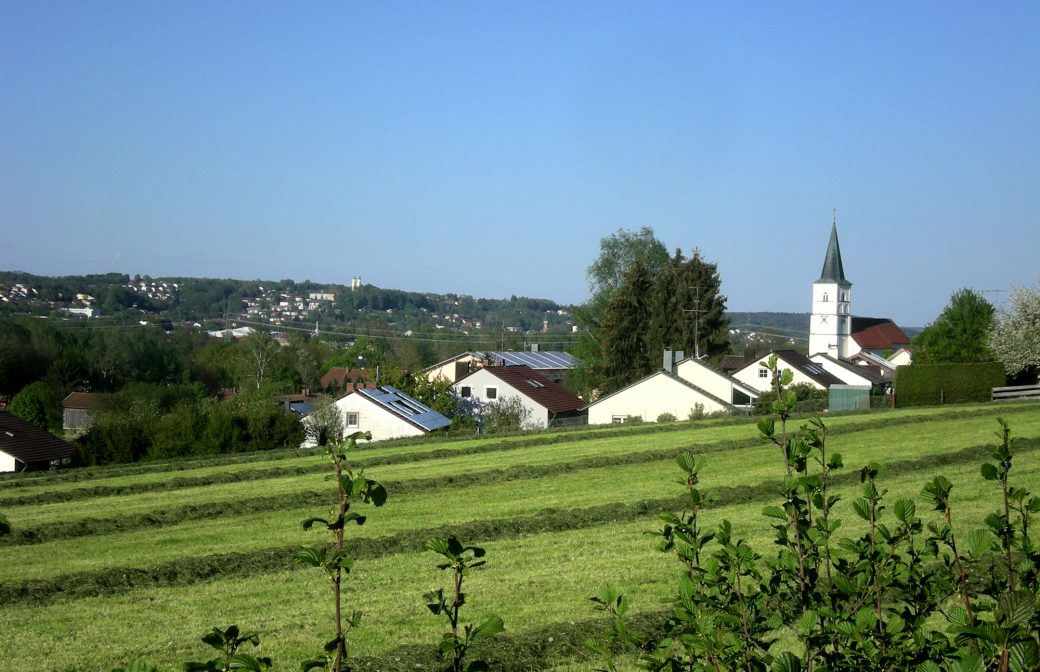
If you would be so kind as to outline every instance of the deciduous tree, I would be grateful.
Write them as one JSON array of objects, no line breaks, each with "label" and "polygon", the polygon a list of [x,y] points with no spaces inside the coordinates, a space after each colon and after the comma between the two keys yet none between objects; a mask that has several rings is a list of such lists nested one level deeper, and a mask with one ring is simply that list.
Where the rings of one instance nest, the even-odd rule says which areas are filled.
[{"label": "deciduous tree", "polygon": [[970,289],[961,289],[952,295],[950,301],[936,321],[926,327],[913,341],[915,363],[928,364],[981,362],[994,360],[986,338],[994,317],[994,308],[980,293]]},{"label": "deciduous tree", "polygon": [[1040,369],[1040,285],[1033,287],[1019,286],[1012,291],[1009,307],[1001,311],[995,319],[987,336],[987,342],[990,348],[1003,363],[1009,375],[1031,374],[1034,378]]}]

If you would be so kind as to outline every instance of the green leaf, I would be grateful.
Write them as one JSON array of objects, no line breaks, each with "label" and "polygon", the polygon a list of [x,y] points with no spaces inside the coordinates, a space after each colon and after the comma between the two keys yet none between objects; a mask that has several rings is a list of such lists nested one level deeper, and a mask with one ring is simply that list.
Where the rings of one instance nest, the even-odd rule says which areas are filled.
[{"label": "green leaf", "polygon": [[994,543],[990,534],[987,530],[977,529],[969,533],[965,539],[965,549],[971,556],[980,557],[989,551],[994,547]]},{"label": "green leaf", "polygon": [[951,672],[985,672],[985,665],[980,657],[973,655],[968,655],[951,665]]},{"label": "green leaf", "polygon": [[263,665],[262,661],[248,654],[240,653],[232,657],[230,662],[229,669],[234,670],[247,670],[251,672],[264,672],[270,665],[269,659],[265,659],[268,665]]},{"label": "green leaf", "polygon": [[697,470],[697,463],[696,458],[692,452],[683,452],[676,458],[678,466],[685,472],[692,473]]},{"label": "green leaf", "polygon": [[997,467],[992,464],[988,463],[984,463],[981,467],[981,474],[984,479],[989,480],[996,480],[998,477],[998,472]]},{"label": "green leaf", "polygon": [[301,672],[308,672],[314,669],[325,669],[328,664],[328,659],[325,657],[320,657],[306,660],[302,662],[300,668]]},{"label": "green leaf", "polygon": [[380,484],[373,481],[368,481],[368,494],[367,499],[376,506],[379,507],[385,503],[388,497],[386,489]]},{"label": "green leaf", "polygon": [[297,561],[302,564],[317,567],[322,565],[326,552],[324,548],[312,547],[300,549],[297,555]]},{"label": "green leaf", "polygon": [[447,540],[439,537],[429,538],[424,544],[427,549],[444,556],[448,556],[448,550],[449,548]]},{"label": "green leaf", "polygon": [[472,633],[472,638],[491,636],[504,631],[504,622],[498,615],[492,615],[481,624],[474,629]]},{"label": "green leaf", "polygon": [[767,517],[773,518],[785,521],[789,520],[789,517],[787,513],[783,508],[774,505],[765,507],[762,510],[762,514]]},{"label": "green leaf", "polygon": [[306,519],[302,522],[302,526],[304,530],[310,530],[315,523],[319,523],[327,527],[331,527],[331,523],[327,519],[316,517]]},{"label": "green leaf", "polygon": [[771,672],[800,672],[802,668],[800,659],[791,652],[783,652],[773,660],[771,667]]},{"label": "green leaf", "polygon": [[904,523],[909,524],[912,520],[916,511],[916,506],[914,501],[908,498],[899,498],[894,505],[894,511],[897,519]]}]

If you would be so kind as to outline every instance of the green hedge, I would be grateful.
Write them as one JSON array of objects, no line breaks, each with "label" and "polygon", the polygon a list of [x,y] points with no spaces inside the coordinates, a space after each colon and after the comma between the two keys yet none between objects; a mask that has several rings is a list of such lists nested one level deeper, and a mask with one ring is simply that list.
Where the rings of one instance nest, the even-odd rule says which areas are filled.
[{"label": "green hedge", "polygon": [[895,377],[895,407],[900,408],[919,406],[990,401],[992,388],[1003,386],[1005,382],[1005,369],[1001,362],[985,362],[981,363],[948,364],[897,366]]}]

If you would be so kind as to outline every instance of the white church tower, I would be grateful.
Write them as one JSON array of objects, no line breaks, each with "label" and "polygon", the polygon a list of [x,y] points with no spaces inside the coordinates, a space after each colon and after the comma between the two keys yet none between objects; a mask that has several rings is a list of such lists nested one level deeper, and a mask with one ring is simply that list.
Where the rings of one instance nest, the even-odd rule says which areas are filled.
[{"label": "white church tower", "polygon": [[824,353],[836,358],[845,358],[854,354],[854,345],[851,338],[851,317],[850,308],[852,283],[845,279],[835,221],[832,225],[832,229],[821,276],[812,286],[812,310],[809,340],[809,355]]}]

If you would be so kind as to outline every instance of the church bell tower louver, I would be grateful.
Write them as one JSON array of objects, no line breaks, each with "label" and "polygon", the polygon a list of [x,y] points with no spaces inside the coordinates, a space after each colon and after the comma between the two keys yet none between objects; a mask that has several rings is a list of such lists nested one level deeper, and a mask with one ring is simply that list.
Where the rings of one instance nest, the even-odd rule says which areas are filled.
[{"label": "church bell tower louver", "polygon": [[812,309],[809,340],[809,355],[823,353],[836,358],[844,358],[851,355],[851,291],[852,283],[845,279],[837,233],[835,217],[820,278],[812,284]]}]

